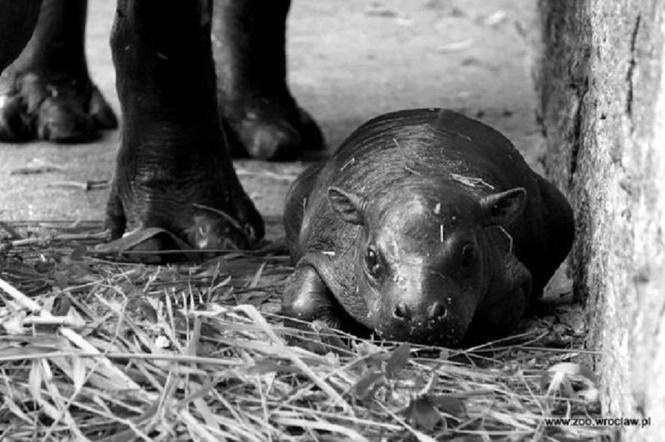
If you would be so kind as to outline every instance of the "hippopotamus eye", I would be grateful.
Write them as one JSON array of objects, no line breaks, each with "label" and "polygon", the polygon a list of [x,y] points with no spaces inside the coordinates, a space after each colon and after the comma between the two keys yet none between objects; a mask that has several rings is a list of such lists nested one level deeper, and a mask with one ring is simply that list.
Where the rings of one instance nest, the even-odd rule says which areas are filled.
[{"label": "hippopotamus eye", "polygon": [[378,254],[374,248],[369,247],[366,254],[365,259],[366,266],[369,273],[371,277],[377,278],[381,275],[381,266]]},{"label": "hippopotamus eye", "polygon": [[473,244],[468,243],[463,246],[462,250],[461,259],[461,266],[464,268],[468,268],[472,266],[476,262],[477,258],[477,251]]}]

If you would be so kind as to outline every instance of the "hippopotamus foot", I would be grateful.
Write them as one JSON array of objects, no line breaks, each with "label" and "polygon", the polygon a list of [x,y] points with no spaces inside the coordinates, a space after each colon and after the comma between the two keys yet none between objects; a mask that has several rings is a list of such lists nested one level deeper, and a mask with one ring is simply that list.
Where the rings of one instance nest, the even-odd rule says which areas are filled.
[{"label": "hippopotamus foot", "polygon": [[89,77],[83,49],[83,39],[85,23],[86,4],[85,0],[45,0],[42,5],[36,27],[32,37],[17,59],[7,69],[0,78],[0,141],[25,141],[33,139],[40,139],[63,143],[87,141],[97,136],[100,129],[109,129],[117,127],[117,119],[111,108]]},{"label": "hippopotamus foot", "polygon": [[293,159],[305,151],[319,151],[325,147],[320,129],[311,117],[297,105],[290,92],[287,83],[285,40],[286,20],[291,0],[215,0],[212,31],[213,51],[217,70],[220,113],[224,119],[227,136],[231,142],[232,153],[237,156],[249,156],[262,159],[279,160]]},{"label": "hippopotamus foot", "polygon": [[[303,328],[303,323],[318,321],[331,328],[338,329],[360,337],[369,336],[370,332],[367,328],[355,321],[341,306],[314,267],[308,264],[299,264],[290,278],[283,296],[282,307],[282,313],[285,317],[285,324],[299,328]],[[294,318],[299,321],[293,321],[289,319]]]},{"label": "hippopotamus foot", "polygon": [[[184,246],[174,243],[172,237],[165,235],[152,236],[131,248],[129,257],[141,261],[160,262],[179,259],[184,254],[153,254],[159,251],[188,248],[214,253],[231,249],[250,248],[262,238],[264,233],[262,218],[242,189],[232,169],[222,165],[223,159],[212,154],[203,156],[194,162],[183,164],[169,158],[169,152],[204,150],[199,146],[176,145],[160,146],[160,151],[150,151],[137,156],[137,150],[125,143],[120,149],[117,168],[107,206],[107,227],[111,233],[111,239],[117,239],[129,231],[139,232],[154,227],[161,227],[183,242]],[[159,162],[159,170],[140,166]]]},{"label": "hippopotamus foot", "polygon": [[290,95],[286,94],[282,97],[265,97],[242,100],[233,104],[220,100],[220,112],[224,116],[226,133],[231,142],[232,154],[236,157],[248,156],[259,159],[274,160],[290,160],[295,158],[305,151],[316,152],[323,150],[325,146],[322,133],[318,125],[308,113],[299,107]]},{"label": "hippopotamus foot", "polygon": [[59,78],[28,71],[4,76],[0,79],[0,140],[13,142],[37,139],[63,143],[90,141],[98,136],[99,130],[116,128],[118,123],[114,113],[96,86],[87,78]]}]

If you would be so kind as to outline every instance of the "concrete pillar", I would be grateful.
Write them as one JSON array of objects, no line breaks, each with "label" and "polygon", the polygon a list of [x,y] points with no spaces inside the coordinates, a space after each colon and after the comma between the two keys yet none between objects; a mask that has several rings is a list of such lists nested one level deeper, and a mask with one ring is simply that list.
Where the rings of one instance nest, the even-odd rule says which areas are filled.
[{"label": "concrete pillar", "polygon": [[625,440],[665,440],[665,76],[663,72],[665,65],[665,2],[660,0],[540,0],[542,43],[536,74],[540,103],[539,113],[549,149],[544,160],[545,169],[572,201],[577,219],[577,238],[572,255],[576,293],[585,301],[589,329],[588,346],[601,352],[593,363],[602,380],[604,417],[651,417],[651,427],[645,428],[623,427]]}]

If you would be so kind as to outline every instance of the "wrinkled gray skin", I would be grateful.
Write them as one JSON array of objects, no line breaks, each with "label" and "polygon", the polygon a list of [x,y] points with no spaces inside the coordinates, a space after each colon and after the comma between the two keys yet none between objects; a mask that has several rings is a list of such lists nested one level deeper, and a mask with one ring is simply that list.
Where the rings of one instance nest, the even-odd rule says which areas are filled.
[{"label": "wrinkled gray skin", "polygon": [[545,285],[570,249],[574,230],[572,212],[566,200],[554,186],[533,172],[510,142],[496,130],[451,111],[432,109],[399,111],[373,119],[356,130],[327,162],[312,166],[299,177],[289,192],[285,214],[287,239],[296,268],[284,293],[283,314],[303,320],[319,320],[352,332],[373,331],[383,338],[429,344],[455,345],[469,333],[482,336],[504,334],[514,328],[532,300],[539,298]]}]

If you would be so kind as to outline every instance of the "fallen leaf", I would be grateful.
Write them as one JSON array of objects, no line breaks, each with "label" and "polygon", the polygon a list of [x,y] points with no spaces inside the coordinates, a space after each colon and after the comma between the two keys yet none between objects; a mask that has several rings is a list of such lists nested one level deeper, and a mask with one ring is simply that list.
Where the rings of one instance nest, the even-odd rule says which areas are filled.
[{"label": "fallen leaf", "polygon": [[597,379],[594,373],[588,368],[577,363],[563,362],[554,365],[542,374],[540,382],[543,389],[549,394],[559,393],[566,397],[576,397],[584,394],[585,390],[596,389]]},{"label": "fallen leaf", "polygon": [[428,395],[425,395],[412,398],[408,406],[403,413],[408,421],[414,425],[430,431],[435,427],[437,423],[442,422],[445,424],[445,420],[443,420],[441,415],[432,402]]},{"label": "fallen leaf", "polygon": [[[193,249],[184,241],[165,229],[156,227],[149,227],[151,228],[140,229],[127,233],[122,237],[104,244],[96,245],[93,251],[99,254],[114,255],[122,259],[133,259],[131,260],[151,263],[159,263],[163,261],[164,257],[168,254],[171,260],[182,259],[201,259],[203,255],[200,251]],[[162,250],[157,250],[151,249],[155,243],[160,244]]]},{"label": "fallen leaf", "polygon": [[459,422],[467,418],[467,413],[466,408],[463,402],[458,398],[447,395],[439,395],[432,398],[432,403],[443,413],[449,417],[456,418]]},{"label": "fallen leaf", "polygon": [[369,370],[357,381],[353,388],[356,397],[361,400],[364,400],[368,398],[374,390],[377,385],[382,383],[385,378],[383,373],[378,370]]},{"label": "fallen leaf", "polygon": [[391,353],[386,363],[386,373],[387,377],[392,377],[400,370],[405,366],[408,361],[410,357],[410,349],[411,349],[409,344],[402,344],[396,349]]}]

